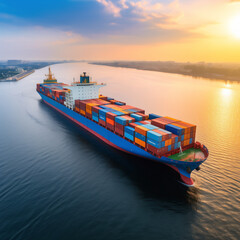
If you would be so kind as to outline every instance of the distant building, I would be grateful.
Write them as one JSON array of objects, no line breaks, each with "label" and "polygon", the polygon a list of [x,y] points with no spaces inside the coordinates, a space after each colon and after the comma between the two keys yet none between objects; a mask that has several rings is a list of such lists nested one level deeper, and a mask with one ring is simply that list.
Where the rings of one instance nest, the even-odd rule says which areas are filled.
[{"label": "distant building", "polygon": [[21,60],[8,60],[8,65],[16,65],[21,64],[24,62]]}]

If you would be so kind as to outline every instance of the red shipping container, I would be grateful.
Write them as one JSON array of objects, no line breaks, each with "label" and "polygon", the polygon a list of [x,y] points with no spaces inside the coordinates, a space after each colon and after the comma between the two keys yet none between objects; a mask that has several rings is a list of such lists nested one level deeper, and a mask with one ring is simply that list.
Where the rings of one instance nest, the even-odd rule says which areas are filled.
[{"label": "red shipping container", "polygon": [[169,124],[176,122],[175,120],[170,119],[162,117],[160,118],[158,118],[151,120],[152,125],[154,125],[163,129],[165,129],[165,127],[168,123]]},{"label": "red shipping container", "polygon": [[122,129],[118,127],[115,125],[115,133],[120,134],[118,135],[123,136],[124,134],[124,129]]},{"label": "red shipping container", "polygon": [[179,137],[178,136],[174,134],[173,133],[171,139],[172,137],[172,144],[173,144],[179,140],[176,141],[175,139]]},{"label": "red shipping container", "polygon": [[86,115],[84,115],[88,118],[92,119],[92,114],[91,114],[87,112],[86,111]]},{"label": "red shipping container", "polygon": [[140,113],[145,114],[145,110],[137,108],[133,108],[138,112],[135,113]]},{"label": "red shipping container", "polygon": [[115,128],[114,125],[110,124],[111,123],[106,122],[106,127],[112,131],[114,131]]},{"label": "red shipping container", "polygon": [[129,126],[135,129],[136,126],[139,126],[135,123],[129,123]]},{"label": "red shipping container", "polygon": [[105,126],[106,126],[106,122],[99,118],[99,124]]},{"label": "red shipping container", "polygon": [[102,109],[100,107],[96,106],[92,106],[92,112],[94,112],[99,113],[99,109]]},{"label": "red shipping container", "polygon": [[106,117],[114,121],[116,116],[117,116],[117,115],[111,112],[107,112],[106,115]]},{"label": "red shipping container", "polygon": [[127,115],[123,115],[125,116],[120,116],[122,117],[127,120],[128,120],[127,123],[129,123],[133,122],[131,123],[135,122],[135,119]]},{"label": "red shipping container", "polygon": [[[128,105],[125,105],[121,106],[117,106],[120,108],[124,110],[130,109],[134,109],[135,107]],[[116,105],[115,104],[115,106],[116,106]]]},{"label": "red shipping container", "polygon": [[148,115],[144,114],[140,112],[136,113],[144,118],[143,119],[143,120],[147,120],[148,119]]},{"label": "red shipping container", "polygon": [[115,123],[115,130],[117,128],[123,131],[124,131],[124,127],[126,126],[120,124],[116,122]]},{"label": "red shipping container", "polygon": [[157,155],[162,153],[162,151],[163,153],[162,148],[157,148],[149,144],[147,144],[147,150],[148,150],[153,153]]},{"label": "red shipping container", "polygon": [[154,129],[153,131],[161,134],[162,136],[162,141],[165,141],[171,138],[172,136],[172,134],[169,134],[164,132],[159,129]]}]

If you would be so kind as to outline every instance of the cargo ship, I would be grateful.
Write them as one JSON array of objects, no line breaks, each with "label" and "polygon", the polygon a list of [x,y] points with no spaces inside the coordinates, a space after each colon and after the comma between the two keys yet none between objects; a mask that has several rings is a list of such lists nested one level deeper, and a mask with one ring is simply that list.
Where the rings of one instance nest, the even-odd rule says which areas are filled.
[{"label": "cargo ship", "polygon": [[193,186],[194,182],[191,177],[192,170],[200,170],[200,165],[206,160],[209,154],[208,149],[202,144],[196,141],[196,125],[185,122],[171,117],[154,114],[146,114],[144,110],[137,107],[128,105],[124,102],[99,94],[99,89],[107,85],[102,83],[93,82],[89,76],[84,72],[80,77],[79,81],[74,81],[71,85],[57,82],[50,69],[45,80],[41,83],[37,84],[37,91],[44,102],[57,111],[107,144],[119,150],[145,159],[154,161],[169,166],[177,172],[180,182],[187,186]]}]

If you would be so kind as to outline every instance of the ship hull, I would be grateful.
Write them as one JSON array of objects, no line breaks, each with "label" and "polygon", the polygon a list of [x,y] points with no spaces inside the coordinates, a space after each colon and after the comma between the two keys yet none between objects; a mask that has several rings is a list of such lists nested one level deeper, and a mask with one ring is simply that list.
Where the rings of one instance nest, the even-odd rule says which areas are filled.
[{"label": "ship hull", "polygon": [[143,149],[123,138],[87,118],[72,110],[52,99],[38,92],[42,98],[45,103],[56,110],[63,115],[74,122],[78,125],[97,137],[107,144],[114,148],[129,154],[139,157],[155,161],[156,162],[162,163],[172,168],[179,173],[181,180],[185,185],[189,186],[193,186],[193,181],[190,176],[192,170],[196,169],[199,165],[203,163],[205,160],[197,162],[186,162],[174,160],[168,157],[164,157],[158,158],[149,153]]}]

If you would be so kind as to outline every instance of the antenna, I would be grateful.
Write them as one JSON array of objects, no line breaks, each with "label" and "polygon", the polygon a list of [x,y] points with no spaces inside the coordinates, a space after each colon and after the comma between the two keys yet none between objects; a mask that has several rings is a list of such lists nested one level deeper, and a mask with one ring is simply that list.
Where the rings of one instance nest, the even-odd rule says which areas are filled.
[{"label": "antenna", "polygon": [[182,154],[183,153],[182,150],[181,144],[180,146],[180,153]]}]

